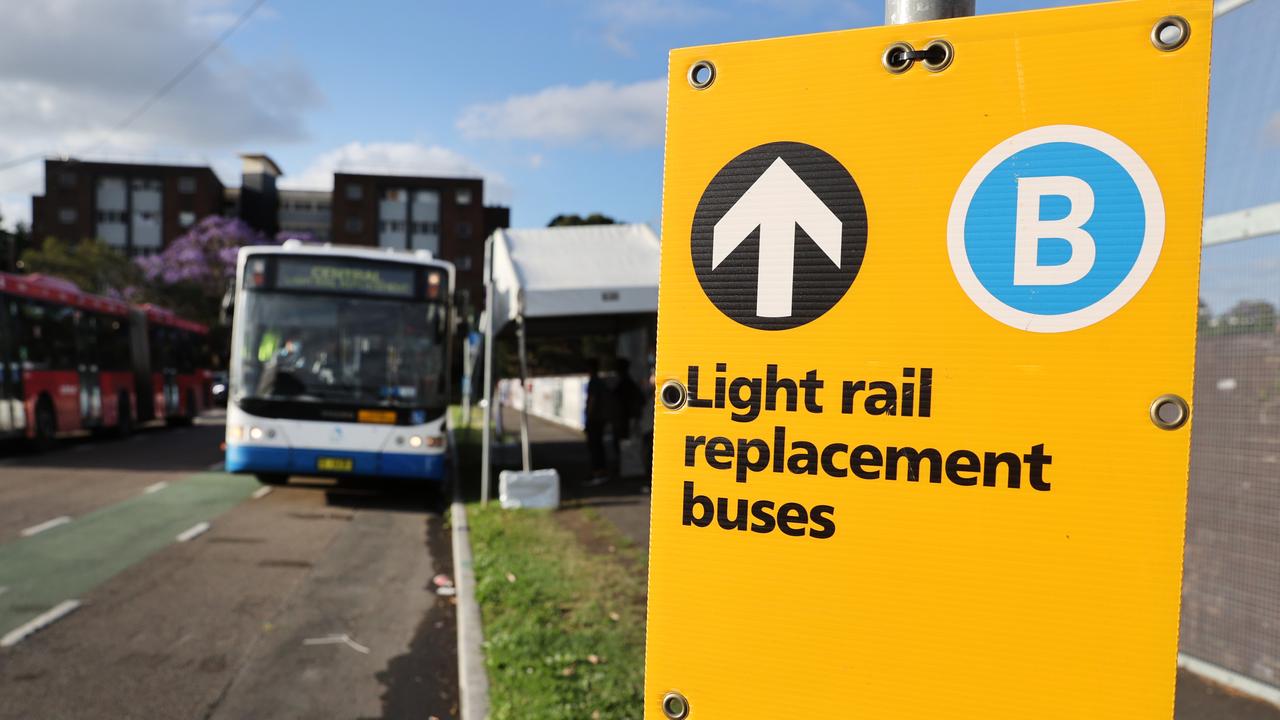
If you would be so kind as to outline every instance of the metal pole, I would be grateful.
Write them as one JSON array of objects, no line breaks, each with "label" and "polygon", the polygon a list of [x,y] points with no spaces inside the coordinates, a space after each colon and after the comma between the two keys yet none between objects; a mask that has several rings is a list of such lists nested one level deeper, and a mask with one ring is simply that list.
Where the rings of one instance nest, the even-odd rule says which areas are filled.
[{"label": "metal pole", "polygon": [[486,297],[485,314],[486,318],[484,342],[484,394],[481,471],[481,504],[486,506],[489,499],[491,465],[492,403],[493,378],[492,373],[495,315],[494,309],[493,268],[494,239],[492,235],[486,244],[485,273]]},{"label": "metal pole", "polygon": [[885,0],[885,24],[893,25],[975,15],[976,10],[975,5],[976,0]]},{"label": "metal pole", "polygon": [[521,442],[523,469],[527,474],[531,469],[528,412],[530,401],[527,364],[525,324],[523,315],[520,316],[517,326],[521,389]]}]

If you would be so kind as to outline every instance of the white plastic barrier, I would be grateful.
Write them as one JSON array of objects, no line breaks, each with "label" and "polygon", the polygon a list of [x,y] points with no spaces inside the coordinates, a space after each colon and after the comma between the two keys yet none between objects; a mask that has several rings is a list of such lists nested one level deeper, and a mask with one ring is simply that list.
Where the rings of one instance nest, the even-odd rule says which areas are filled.
[{"label": "white plastic barrier", "polygon": [[526,508],[547,509],[558,509],[560,496],[560,484],[558,472],[553,469],[542,469],[527,472],[504,470],[499,475],[499,498],[502,509]]}]

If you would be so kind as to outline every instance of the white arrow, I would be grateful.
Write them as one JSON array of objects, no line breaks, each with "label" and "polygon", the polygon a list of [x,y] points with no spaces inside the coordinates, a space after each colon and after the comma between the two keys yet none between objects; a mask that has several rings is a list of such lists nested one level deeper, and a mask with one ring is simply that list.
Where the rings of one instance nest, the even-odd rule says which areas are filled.
[{"label": "white arrow", "polygon": [[718,267],[756,228],[760,229],[756,315],[760,317],[791,317],[792,305],[796,226],[800,226],[837,267],[841,264],[842,222],[793,170],[779,156],[713,227],[712,269]]}]

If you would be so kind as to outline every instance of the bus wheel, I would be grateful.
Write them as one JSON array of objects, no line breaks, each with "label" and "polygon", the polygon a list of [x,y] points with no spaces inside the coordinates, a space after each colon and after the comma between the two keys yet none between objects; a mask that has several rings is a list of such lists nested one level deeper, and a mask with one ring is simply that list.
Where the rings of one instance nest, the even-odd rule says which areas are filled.
[{"label": "bus wheel", "polygon": [[35,447],[40,451],[47,451],[53,448],[56,439],[57,427],[56,416],[51,404],[47,399],[41,399],[37,406],[35,422]]},{"label": "bus wheel", "polygon": [[123,438],[131,435],[133,431],[132,418],[132,410],[127,395],[121,395],[118,400],[117,423],[115,429],[115,433],[117,437]]},{"label": "bus wheel", "polygon": [[288,480],[288,476],[284,474],[266,473],[258,473],[255,478],[264,485],[275,486],[279,486],[287,484]]}]

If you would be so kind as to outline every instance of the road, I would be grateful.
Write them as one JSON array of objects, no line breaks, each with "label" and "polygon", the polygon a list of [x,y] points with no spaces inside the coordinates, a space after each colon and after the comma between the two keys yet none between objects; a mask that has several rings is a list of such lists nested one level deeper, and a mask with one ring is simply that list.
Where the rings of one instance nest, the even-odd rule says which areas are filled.
[{"label": "road", "polygon": [[[203,419],[191,428],[145,430],[126,440],[71,439],[45,455],[0,455],[0,634],[9,645],[0,649],[0,718],[294,718],[447,718],[456,716],[455,631],[451,599],[434,594],[432,576],[451,572],[449,538],[435,498],[415,492],[340,488],[323,481],[298,482],[263,495],[254,479],[220,473],[222,425],[218,419]],[[24,636],[34,619],[50,611],[68,612],[47,626]]]}]

